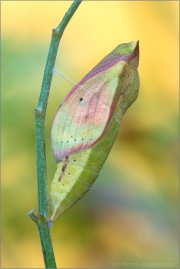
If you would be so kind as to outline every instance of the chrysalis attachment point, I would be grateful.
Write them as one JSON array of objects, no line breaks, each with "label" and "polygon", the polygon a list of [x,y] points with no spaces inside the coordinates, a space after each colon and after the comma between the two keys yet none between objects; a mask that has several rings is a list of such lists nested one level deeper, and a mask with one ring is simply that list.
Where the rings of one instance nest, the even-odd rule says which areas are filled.
[{"label": "chrysalis attachment point", "polygon": [[73,85],[77,84],[76,83],[65,76],[61,73],[59,72],[54,68],[53,67],[52,73],[56,73],[65,79]]}]

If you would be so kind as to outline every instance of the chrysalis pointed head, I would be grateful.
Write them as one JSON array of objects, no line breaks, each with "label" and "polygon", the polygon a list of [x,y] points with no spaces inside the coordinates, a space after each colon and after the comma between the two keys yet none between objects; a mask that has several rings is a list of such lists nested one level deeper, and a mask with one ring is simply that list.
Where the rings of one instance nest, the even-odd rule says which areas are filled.
[{"label": "chrysalis pointed head", "polygon": [[137,68],[139,64],[139,41],[137,40],[135,40],[128,43],[124,43],[117,46],[112,52],[112,54],[116,55],[120,55],[118,56],[122,58],[121,59],[127,62],[131,67],[132,68]]},{"label": "chrysalis pointed head", "polygon": [[[121,54],[121,56],[127,64],[125,68],[123,84],[124,86],[124,90],[121,94],[119,105],[124,113],[131,104],[135,101],[138,96],[140,83],[137,69],[139,62],[139,42],[140,41],[136,40],[128,43],[124,43],[118,46],[113,52],[116,53]],[[120,79],[121,81],[121,76]]]},{"label": "chrysalis pointed head", "polygon": [[130,60],[130,64],[132,68],[137,68],[139,64],[139,40],[135,40],[135,41],[130,42],[130,44],[133,50],[134,57]]}]

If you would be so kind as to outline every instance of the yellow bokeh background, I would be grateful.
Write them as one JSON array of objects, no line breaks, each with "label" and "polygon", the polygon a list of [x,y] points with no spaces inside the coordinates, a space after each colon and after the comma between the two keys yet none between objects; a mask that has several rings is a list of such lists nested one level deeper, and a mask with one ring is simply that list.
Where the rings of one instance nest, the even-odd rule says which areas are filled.
[{"label": "yellow bokeh background", "polygon": [[[140,61],[139,70],[141,85],[138,99],[126,113],[122,121],[118,137],[98,179],[83,199],[57,219],[51,229],[52,239],[58,268],[179,268],[178,258],[178,99],[179,51],[179,1],[83,1],[74,15],[64,33],[60,43],[55,69],[77,82],[105,56],[119,44],[136,39],[140,41]],[[35,225],[25,214],[33,208],[37,210],[35,142],[34,121],[33,111],[37,105],[52,29],[57,26],[70,5],[72,1],[1,1],[2,78],[1,83],[2,90],[1,99],[2,121],[2,199],[2,247],[1,268],[43,268],[43,261],[37,229]],[[47,175],[49,187],[57,165],[53,158],[50,145],[50,130],[53,117],[62,99],[72,86],[67,81],[55,74],[53,78],[47,111],[46,127]]]}]

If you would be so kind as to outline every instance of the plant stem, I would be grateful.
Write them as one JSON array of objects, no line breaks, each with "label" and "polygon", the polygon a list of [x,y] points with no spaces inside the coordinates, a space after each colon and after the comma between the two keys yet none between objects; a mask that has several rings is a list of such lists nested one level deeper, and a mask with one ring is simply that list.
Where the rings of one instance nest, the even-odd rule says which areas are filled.
[{"label": "plant stem", "polygon": [[68,23],[72,17],[82,0],[75,0],[70,7],[63,18],[61,22],[52,32],[52,36],[47,59],[42,84],[38,105],[35,111],[36,142],[37,173],[37,179],[38,201],[38,213],[37,218],[33,213],[32,209],[28,214],[32,220],[36,222],[40,236],[42,251],[46,268],[56,268],[56,264],[52,245],[49,227],[48,218],[47,190],[46,175],[46,165],[45,142],[45,133],[44,135],[45,127],[45,119],[46,111],[50,88],[53,73],[52,71],[54,67],[58,49],[59,43],[63,33]]}]

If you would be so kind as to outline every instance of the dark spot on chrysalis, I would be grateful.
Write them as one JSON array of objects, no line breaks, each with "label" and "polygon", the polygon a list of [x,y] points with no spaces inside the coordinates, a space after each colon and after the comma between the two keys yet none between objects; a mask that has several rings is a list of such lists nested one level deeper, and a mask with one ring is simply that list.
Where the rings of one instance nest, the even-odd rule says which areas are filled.
[{"label": "dark spot on chrysalis", "polygon": [[82,142],[84,140],[82,137]]},{"label": "dark spot on chrysalis", "polygon": [[76,161],[74,158],[74,163]]},{"label": "dark spot on chrysalis", "polygon": [[66,170],[67,164],[64,164],[62,167],[62,172],[64,172]]},{"label": "dark spot on chrysalis", "polygon": [[87,115],[86,113],[85,120],[87,121],[89,117],[88,113]]},{"label": "dark spot on chrysalis", "polygon": [[67,143],[69,142],[68,140]]},{"label": "dark spot on chrysalis", "polygon": [[[68,164],[69,157],[67,156],[65,156],[65,163],[63,165],[61,170],[62,172],[58,179],[58,181],[59,183],[62,178],[64,174]],[[60,161],[61,161],[61,160],[60,159]]]},{"label": "dark spot on chrysalis", "polygon": [[59,183],[62,178],[62,175],[60,175],[59,179],[58,177],[58,181]]},{"label": "dark spot on chrysalis", "polygon": [[81,103],[83,100],[83,98],[78,99],[80,100]]},{"label": "dark spot on chrysalis", "polygon": [[73,140],[76,141],[76,139]]},{"label": "dark spot on chrysalis", "polygon": [[70,173],[67,174],[70,175]]}]

